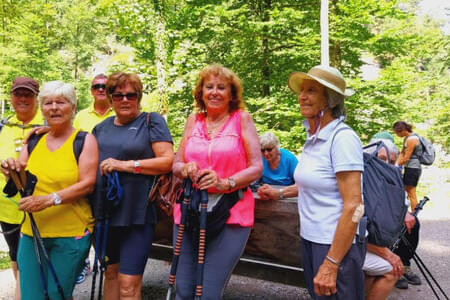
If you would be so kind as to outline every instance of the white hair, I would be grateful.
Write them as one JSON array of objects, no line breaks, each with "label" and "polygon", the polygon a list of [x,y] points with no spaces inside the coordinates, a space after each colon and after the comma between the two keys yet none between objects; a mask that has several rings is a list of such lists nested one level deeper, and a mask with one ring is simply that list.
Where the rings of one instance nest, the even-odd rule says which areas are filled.
[{"label": "white hair", "polygon": [[259,137],[261,146],[263,148],[265,148],[269,146],[274,146],[278,149],[276,150],[280,150],[280,142],[277,136],[271,132],[266,132]]},{"label": "white hair", "polygon": [[[389,153],[393,153],[395,156],[395,158],[396,160],[399,154],[399,150],[398,149],[392,141],[388,139],[372,138],[369,143],[369,144],[373,144],[378,142],[380,141],[385,145],[389,152]],[[372,153],[377,148],[373,147],[371,147],[367,149],[368,151],[366,152]]]},{"label": "white hair", "polygon": [[41,106],[45,100],[51,97],[62,97],[69,101],[71,104],[76,105],[77,101],[76,93],[74,88],[71,84],[60,81],[52,81],[44,83],[39,94],[38,95],[38,99]]}]

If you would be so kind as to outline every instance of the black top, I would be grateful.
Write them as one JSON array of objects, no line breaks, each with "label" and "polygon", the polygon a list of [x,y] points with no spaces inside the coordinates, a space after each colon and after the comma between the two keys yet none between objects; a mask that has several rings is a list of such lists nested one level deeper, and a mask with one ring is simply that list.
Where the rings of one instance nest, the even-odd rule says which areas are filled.
[{"label": "black top", "polygon": [[[114,125],[114,116],[106,119],[95,127],[92,133],[97,139],[99,150],[99,163],[108,158],[114,158],[120,160],[139,160],[149,158],[153,158],[155,156],[151,147],[152,142],[172,142],[171,134],[165,121],[158,113],[151,112],[148,127],[146,123],[146,113],[142,113],[134,120],[130,123],[122,126]],[[109,216],[109,226],[128,226],[135,224],[156,223],[156,211],[154,205],[148,206],[148,195],[155,176],[136,174],[125,172],[118,172],[120,182],[124,192],[123,200],[115,207],[108,210],[104,208],[103,202],[106,197],[106,184],[107,180],[105,176],[101,176],[98,168],[96,186],[92,197],[94,216],[98,219]]]}]

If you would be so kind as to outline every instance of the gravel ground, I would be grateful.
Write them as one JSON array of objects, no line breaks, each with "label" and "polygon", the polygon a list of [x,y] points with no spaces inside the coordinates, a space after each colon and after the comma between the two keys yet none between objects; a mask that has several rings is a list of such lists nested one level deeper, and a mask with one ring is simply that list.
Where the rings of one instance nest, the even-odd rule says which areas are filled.
[{"label": "gravel ground", "polygon": [[[425,170],[421,183],[431,192],[427,193],[431,200],[420,214],[421,225],[420,240],[417,253],[447,294],[450,296],[450,200],[450,169],[429,168]],[[287,299],[310,299],[305,289],[246,277],[233,275],[225,291],[224,300],[253,299]],[[149,260],[144,276],[143,299],[165,299],[169,269],[169,264],[163,261]],[[421,277],[423,284],[419,286],[409,286],[408,290],[402,290],[394,289],[388,300],[398,299],[403,300],[422,300],[435,299],[433,293],[415,264],[411,263],[413,270]],[[0,299],[13,299],[14,281],[11,270],[0,271]],[[91,279],[93,275],[89,275],[85,283],[77,286],[74,295],[74,299],[86,300],[90,299]],[[4,240],[0,238],[0,250],[5,251],[6,247]],[[445,298],[440,294],[441,299]]]}]

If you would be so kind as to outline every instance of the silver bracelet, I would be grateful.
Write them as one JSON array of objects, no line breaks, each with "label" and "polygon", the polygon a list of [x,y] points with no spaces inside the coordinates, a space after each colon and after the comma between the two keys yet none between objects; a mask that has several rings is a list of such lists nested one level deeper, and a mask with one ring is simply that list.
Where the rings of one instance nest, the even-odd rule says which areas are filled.
[{"label": "silver bracelet", "polygon": [[327,255],[326,258],[327,260],[334,264],[338,266],[340,266],[340,263],[334,259],[330,257]]}]

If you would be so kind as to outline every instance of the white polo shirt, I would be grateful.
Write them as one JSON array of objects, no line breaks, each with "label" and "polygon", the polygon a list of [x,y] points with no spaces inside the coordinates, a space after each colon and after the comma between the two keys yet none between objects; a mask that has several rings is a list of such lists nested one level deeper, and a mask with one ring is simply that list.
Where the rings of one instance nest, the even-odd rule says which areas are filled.
[{"label": "white polo shirt", "polygon": [[[343,171],[363,171],[363,154],[361,141],[353,130],[341,130],[334,139],[332,150],[330,153],[331,140],[335,131],[342,127],[348,127],[343,121],[344,117],[332,121],[319,131],[318,138],[314,141],[315,135],[308,135],[294,175],[295,181],[298,187],[298,207],[300,218],[300,234],[304,239],[321,244],[331,244],[334,236],[338,221],[341,215],[343,207],[343,201],[338,190],[337,184],[336,173]],[[304,125],[309,131],[309,123],[305,120]]]}]

